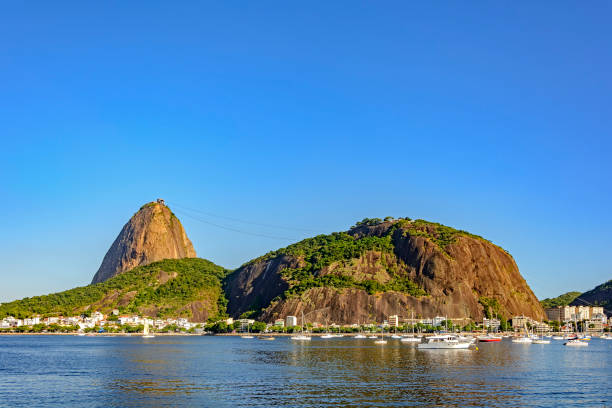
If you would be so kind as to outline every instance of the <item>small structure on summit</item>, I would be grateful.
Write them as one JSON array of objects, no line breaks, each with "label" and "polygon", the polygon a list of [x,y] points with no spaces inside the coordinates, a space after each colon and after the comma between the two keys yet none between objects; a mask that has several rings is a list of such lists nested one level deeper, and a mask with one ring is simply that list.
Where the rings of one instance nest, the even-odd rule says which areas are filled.
[{"label": "small structure on summit", "polygon": [[157,203],[165,206],[165,201],[163,199],[159,198],[156,201]]}]

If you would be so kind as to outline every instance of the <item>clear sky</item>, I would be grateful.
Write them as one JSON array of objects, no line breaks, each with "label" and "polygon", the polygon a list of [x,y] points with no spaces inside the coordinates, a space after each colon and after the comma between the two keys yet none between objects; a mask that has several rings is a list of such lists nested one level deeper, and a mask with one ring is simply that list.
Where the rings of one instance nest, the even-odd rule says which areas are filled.
[{"label": "clear sky", "polygon": [[[182,221],[199,255],[231,269],[268,251],[315,234],[345,230],[362,217],[406,216],[436,221],[484,236],[512,252],[522,273],[538,297],[555,296],[568,290],[586,290],[612,278],[610,237],[612,193],[612,31],[610,2],[506,2],[409,5],[405,2],[204,2],[37,2],[8,1],[0,5],[0,302],[89,284],[106,251],[126,221],[144,203],[162,196]],[[186,216],[185,207],[215,215]],[[262,236],[250,235],[220,228],[216,225]]]}]

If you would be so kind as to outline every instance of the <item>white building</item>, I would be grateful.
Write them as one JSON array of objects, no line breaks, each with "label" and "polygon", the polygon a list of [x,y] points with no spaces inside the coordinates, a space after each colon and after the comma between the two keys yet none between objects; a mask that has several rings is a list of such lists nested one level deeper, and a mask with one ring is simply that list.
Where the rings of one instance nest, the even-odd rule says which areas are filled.
[{"label": "white building", "polygon": [[297,317],[295,316],[287,316],[286,319],[286,326],[288,327],[297,326]]},{"label": "white building", "polygon": [[23,324],[27,326],[31,326],[36,325],[40,323],[40,317],[30,317],[32,318],[27,318],[23,320]]},{"label": "white building", "polygon": [[441,325],[447,320],[446,317],[440,316],[435,316],[433,320],[433,326],[439,326]]},{"label": "white building", "polygon": [[275,319],[274,326],[276,327],[280,327],[280,328],[284,327],[285,323],[286,322],[282,319],[277,319],[276,321]]},{"label": "white building", "polygon": [[491,330],[497,330],[500,326],[500,320],[493,318],[492,319],[484,318],[483,321],[483,326]]},{"label": "white building", "polygon": [[399,325],[399,319],[398,315],[390,315],[388,319],[388,324],[393,327],[398,327]]}]

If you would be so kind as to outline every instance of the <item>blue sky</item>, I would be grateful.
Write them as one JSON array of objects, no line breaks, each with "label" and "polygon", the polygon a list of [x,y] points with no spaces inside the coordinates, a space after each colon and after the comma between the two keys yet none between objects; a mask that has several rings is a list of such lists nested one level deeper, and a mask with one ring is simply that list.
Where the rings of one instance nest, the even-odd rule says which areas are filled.
[{"label": "blue sky", "polygon": [[[0,301],[53,292],[89,283],[105,253],[125,222],[144,203],[163,196],[181,219],[199,255],[231,269],[256,256],[314,234],[345,230],[362,217],[407,216],[440,222],[487,237],[512,252],[523,275],[538,297],[555,296],[568,290],[585,290],[612,278],[610,263],[612,116],[612,27],[608,21],[612,7],[606,2],[574,3],[568,2],[411,5],[404,2],[314,2],[290,5],[285,2],[164,4],[156,2],[54,3],[7,2],[0,7],[0,209],[4,215],[0,228]],[[190,218],[178,205],[209,213]],[[254,236],[218,228],[211,223],[263,236]],[[263,227],[218,216],[283,227]]]}]

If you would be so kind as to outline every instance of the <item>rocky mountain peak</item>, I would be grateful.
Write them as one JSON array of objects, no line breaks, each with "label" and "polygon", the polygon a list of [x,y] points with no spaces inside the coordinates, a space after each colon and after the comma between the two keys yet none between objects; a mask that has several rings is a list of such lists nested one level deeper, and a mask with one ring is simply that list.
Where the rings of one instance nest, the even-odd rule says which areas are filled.
[{"label": "rocky mountain peak", "polygon": [[145,204],[138,210],[124,226],[104,257],[101,266],[93,277],[92,284],[102,282],[114,276],[138,266],[144,265],[164,259],[175,259],[196,257],[196,253],[182,225],[162,199]]}]

